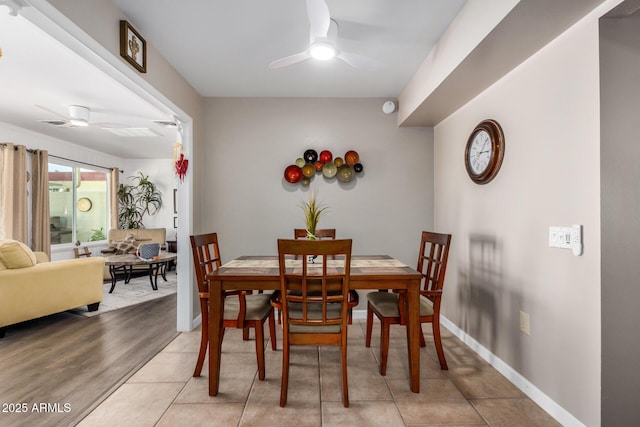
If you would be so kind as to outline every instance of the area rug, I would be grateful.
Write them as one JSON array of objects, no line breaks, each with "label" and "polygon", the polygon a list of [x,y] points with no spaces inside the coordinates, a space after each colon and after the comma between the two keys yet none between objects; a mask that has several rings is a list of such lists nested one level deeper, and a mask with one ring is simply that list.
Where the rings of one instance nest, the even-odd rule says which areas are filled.
[{"label": "area rug", "polygon": [[125,284],[123,280],[118,281],[112,294],[108,293],[111,287],[111,281],[105,281],[103,288],[103,299],[97,311],[89,312],[86,305],[69,311],[87,317],[92,317],[104,313],[166,296],[177,293],[177,277],[175,271],[166,273],[167,281],[165,282],[162,277],[158,277],[158,290],[152,290],[148,275],[132,278],[128,284]]}]

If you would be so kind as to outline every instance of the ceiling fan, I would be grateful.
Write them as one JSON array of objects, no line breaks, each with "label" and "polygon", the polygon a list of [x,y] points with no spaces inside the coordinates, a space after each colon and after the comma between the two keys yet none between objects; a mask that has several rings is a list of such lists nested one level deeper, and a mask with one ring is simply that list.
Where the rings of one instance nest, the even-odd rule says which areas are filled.
[{"label": "ceiling fan", "polygon": [[384,64],[377,60],[353,53],[343,51],[337,48],[336,44],[338,27],[336,21],[331,19],[328,7],[325,0],[306,0],[307,6],[307,10],[310,26],[310,43],[309,48],[302,52],[276,60],[269,64],[269,68],[274,69],[281,68],[287,66],[313,58],[320,60],[327,60],[335,57],[343,61],[354,68],[372,71],[382,68]]},{"label": "ceiling fan", "polygon": [[43,123],[50,124],[55,126],[69,128],[93,126],[97,126],[103,128],[124,128],[129,127],[125,124],[115,123],[106,123],[90,122],[90,114],[91,110],[87,107],[78,105],[70,105],[68,108],[68,115],[66,116],[58,113],[40,105],[36,106],[62,119],[53,119],[39,120]]}]

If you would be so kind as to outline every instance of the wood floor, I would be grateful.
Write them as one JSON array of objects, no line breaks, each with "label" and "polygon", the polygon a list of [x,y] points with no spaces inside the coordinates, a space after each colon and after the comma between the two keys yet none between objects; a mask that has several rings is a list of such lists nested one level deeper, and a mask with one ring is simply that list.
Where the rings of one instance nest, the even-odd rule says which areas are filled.
[{"label": "wood floor", "polygon": [[176,327],[176,294],[163,298],[88,318],[66,312],[10,327],[7,331],[6,337],[0,340],[0,426],[74,426],[85,416],[177,336]]}]

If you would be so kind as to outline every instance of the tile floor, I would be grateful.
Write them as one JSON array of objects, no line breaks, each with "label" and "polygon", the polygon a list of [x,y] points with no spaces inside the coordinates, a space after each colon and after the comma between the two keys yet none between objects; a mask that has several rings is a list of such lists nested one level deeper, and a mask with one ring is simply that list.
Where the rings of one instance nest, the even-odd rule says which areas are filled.
[{"label": "tile floor", "polygon": [[375,323],[371,349],[364,346],[365,320],[355,320],[349,331],[348,365],[350,408],[343,408],[341,400],[339,349],[330,347],[292,347],[288,401],[286,408],[279,407],[282,338],[278,336],[278,351],[273,352],[268,343],[266,353],[266,380],[258,381],[254,341],[242,341],[240,330],[228,330],[224,338],[220,392],[216,397],[208,396],[207,362],[201,378],[192,378],[199,345],[200,330],[183,333],[118,389],[80,423],[80,427],[117,426],[344,426],[559,426],[557,422],[457,338],[444,329],[443,340],[449,371],[440,370],[430,333],[426,332],[427,346],[421,350],[421,394],[414,394],[409,389],[405,331],[400,326],[392,327],[389,361],[386,378],[378,373],[379,343],[379,323]]}]

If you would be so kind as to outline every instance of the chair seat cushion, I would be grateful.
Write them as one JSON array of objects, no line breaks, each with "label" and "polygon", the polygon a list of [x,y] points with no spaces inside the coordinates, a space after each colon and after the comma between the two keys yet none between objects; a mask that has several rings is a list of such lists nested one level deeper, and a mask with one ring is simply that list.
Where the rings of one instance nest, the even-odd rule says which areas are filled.
[{"label": "chair seat cushion", "polygon": [[[272,309],[270,302],[271,294],[254,294],[254,295],[245,295],[246,305],[246,311],[245,320],[260,320],[267,316]],[[230,320],[237,319],[239,311],[239,297],[235,296],[232,296],[225,298],[224,320]]]},{"label": "chair seat cushion", "polygon": [[[339,334],[341,330],[340,324],[332,325],[308,325],[290,324],[290,333],[304,333],[315,334],[319,333],[328,334]],[[302,319],[302,304],[298,303],[289,303],[289,317],[293,319]],[[328,310],[327,317],[330,319],[341,319],[341,304],[336,303],[328,305]],[[321,304],[314,304],[309,306],[310,310],[308,314],[309,319],[322,319]]]},{"label": "chair seat cushion", "polygon": [[[398,317],[400,316],[398,308],[398,294],[394,292],[372,292],[366,295],[370,304],[384,317]],[[420,301],[420,316],[428,316],[433,315],[433,307],[430,301],[426,298],[421,296]]]}]

